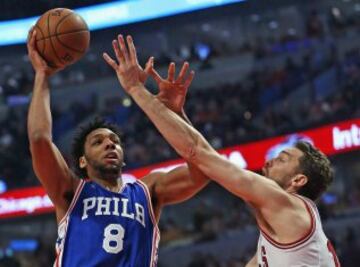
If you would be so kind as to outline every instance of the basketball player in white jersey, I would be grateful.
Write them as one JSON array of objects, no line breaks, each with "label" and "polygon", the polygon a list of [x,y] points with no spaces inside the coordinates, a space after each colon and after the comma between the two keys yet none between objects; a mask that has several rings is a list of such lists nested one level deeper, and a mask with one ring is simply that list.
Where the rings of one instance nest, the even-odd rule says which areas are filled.
[{"label": "basketball player in white jersey", "polygon": [[[58,70],[51,69],[36,50],[35,41],[36,31],[29,35],[28,48],[29,57],[35,72],[34,89],[28,115],[28,134],[34,170],[54,205],[58,224],[57,257],[54,266],[76,267],[81,266],[127,266],[156,267],[159,236],[157,224],[162,208],[166,205],[186,200],[205,186],[209,180],[195,167],[181,166],[166,173],[154,172],[147,175],[140,180],[127,181],[121,176],[124,155],[117,126],[101,121],[95,121],[80,129],[73,151],[77,175],[71,170],[52,140],[52,120],[50,102],[49,76]],[[193,75],[185,75],[189,64],[184,64],[175,84],[167,81],[174,78],[174,65],[169,66],[169,79],[158,83],[161,92],[157,97],[175,112],[182,113],[186,91],[192,81]],[[141,69],[142,81],[146,80],[147,73]]]},{"label": "basketball player in white jersey", "polygon": [[[329,161],[325,155],[308,143],[300,142],[293,147],[284,150],[275,158],[265,163],[262,175],[243,169],[218,154],[197,130],[182,121],[180,117],[170,110],[153,95],[147,91],[136,72],[137,59],[135,47],[131,36],[127,37],[127,48],[124,38],[119,36],[119,47],[115,47],[118,63],[104,53],[104,58],[116,72],[122,86],[126,91],[143,110],[165,138],[183,158],[197,166],[203,173],[246,202],[252,207],[261,233],[258,244],[257,253],[246,267],[301,267],[334,267],[340,265],[333,249],[323,231],[318,213],[313,201],[319,197],[326,189],[333,179],[333,175]],[[152,76],[157,80],[160,76],[151,68]]]}]

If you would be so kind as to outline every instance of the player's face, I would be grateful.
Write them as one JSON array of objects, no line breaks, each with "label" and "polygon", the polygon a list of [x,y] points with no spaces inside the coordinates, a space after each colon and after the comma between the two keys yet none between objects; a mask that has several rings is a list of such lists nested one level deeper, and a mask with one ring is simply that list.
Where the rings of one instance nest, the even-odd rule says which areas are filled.
[{"label": "player's face", "polygon": [[263,171],[263,175],[273,180],[279,184],[283,188],[287,188],[291,178],[298,174],[299,166],[299,159],[303,156],[303,152],[297,148],[293,147],[294,148],[288,148],[283,151],[275,158],[266,162],[262,170]]},{"label": "player's face", "polygon": [[91,132],[87,137],[85,143],[85,153],[86,167],[93,169],[101,174],[115,174],[113,175],[119,174],[123,165],[123,152],[120,141],[119,137],[113,132],[109,129],[105,128],[100,128]]}]

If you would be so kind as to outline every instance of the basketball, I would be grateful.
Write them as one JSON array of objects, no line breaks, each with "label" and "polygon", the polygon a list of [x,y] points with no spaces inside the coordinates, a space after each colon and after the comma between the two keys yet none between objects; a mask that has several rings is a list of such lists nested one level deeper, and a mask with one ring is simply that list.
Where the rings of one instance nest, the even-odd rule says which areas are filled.
[{"label": "basketball", "polygon": [[89,46],[90,38],[90,33],[87,25],[83,18],[75,12],[69,9],[63,8],[56,8],[48,11],[41,16],[36,23],[34,29],[36,29],[36,46],[39,53],[47,62],[50,67],[55,68],[60,68],[74,63],[80,59],[86,52]]}]

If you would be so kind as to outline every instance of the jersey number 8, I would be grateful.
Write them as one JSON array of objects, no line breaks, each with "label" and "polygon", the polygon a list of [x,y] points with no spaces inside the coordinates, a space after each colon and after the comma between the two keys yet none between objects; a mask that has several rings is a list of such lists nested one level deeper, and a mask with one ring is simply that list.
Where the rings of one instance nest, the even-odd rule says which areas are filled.
[{"label": "jersey number 8", "polygon": [[104,233],[103,248],[104,250],[109,253],[116,254],[123,250],[123,240],[125,232],[124,228],[119,224],[110,224],[104,229]]}]

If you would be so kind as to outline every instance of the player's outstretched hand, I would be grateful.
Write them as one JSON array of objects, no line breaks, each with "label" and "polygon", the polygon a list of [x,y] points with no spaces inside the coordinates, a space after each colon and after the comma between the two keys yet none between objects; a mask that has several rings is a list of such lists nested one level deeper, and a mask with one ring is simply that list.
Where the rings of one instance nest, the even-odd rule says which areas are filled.
[{"label": "player's outstretched hand", "polygon": [[61,70],[63,68],[58,68],[56,69],[49,67],[45,60],[43,59],[39,53],[36,48],[35,42],[36,38],[36,30],[33,28],[31,28],[28,35],[27,45],[28,55],[30,61],[36,73],[46,74],[44,75],[49,76]]},{"label": "player's outstretched hand", "polygon": [[112,59],[107,53],[102,53],[105,60],[115,71],[117,75],[119,81],[122,86],[127,93],[130,93],[133,89],[137,89],[143,86],[148,76],[149,68],[150,70],[153,60],[152,56],[146,64],[145,70],[139,65],[137,57],[136,50],[133,40],[131,36],[126,36],[127,46],[124,39],[122,35],[118,35],[117,40],[113,40],[112,43],[113,49],[117,60]]},{"label": "player's outstretched hand", "polygon": [[195,73],[193,70],[187,73],[189,68],[189,63],[185,62],[182,67],[177,78],[175,80],[175,63],[171,62],[168,69],[168,77],[165,79],[161,77],[158,73],[153,67],[153,61],[150,66],[149,73],[154,79],[158,85],[159,91],[157,98],[162,102],[170,109],[178,114],[182,113],[188,89],[194,77]]}]

